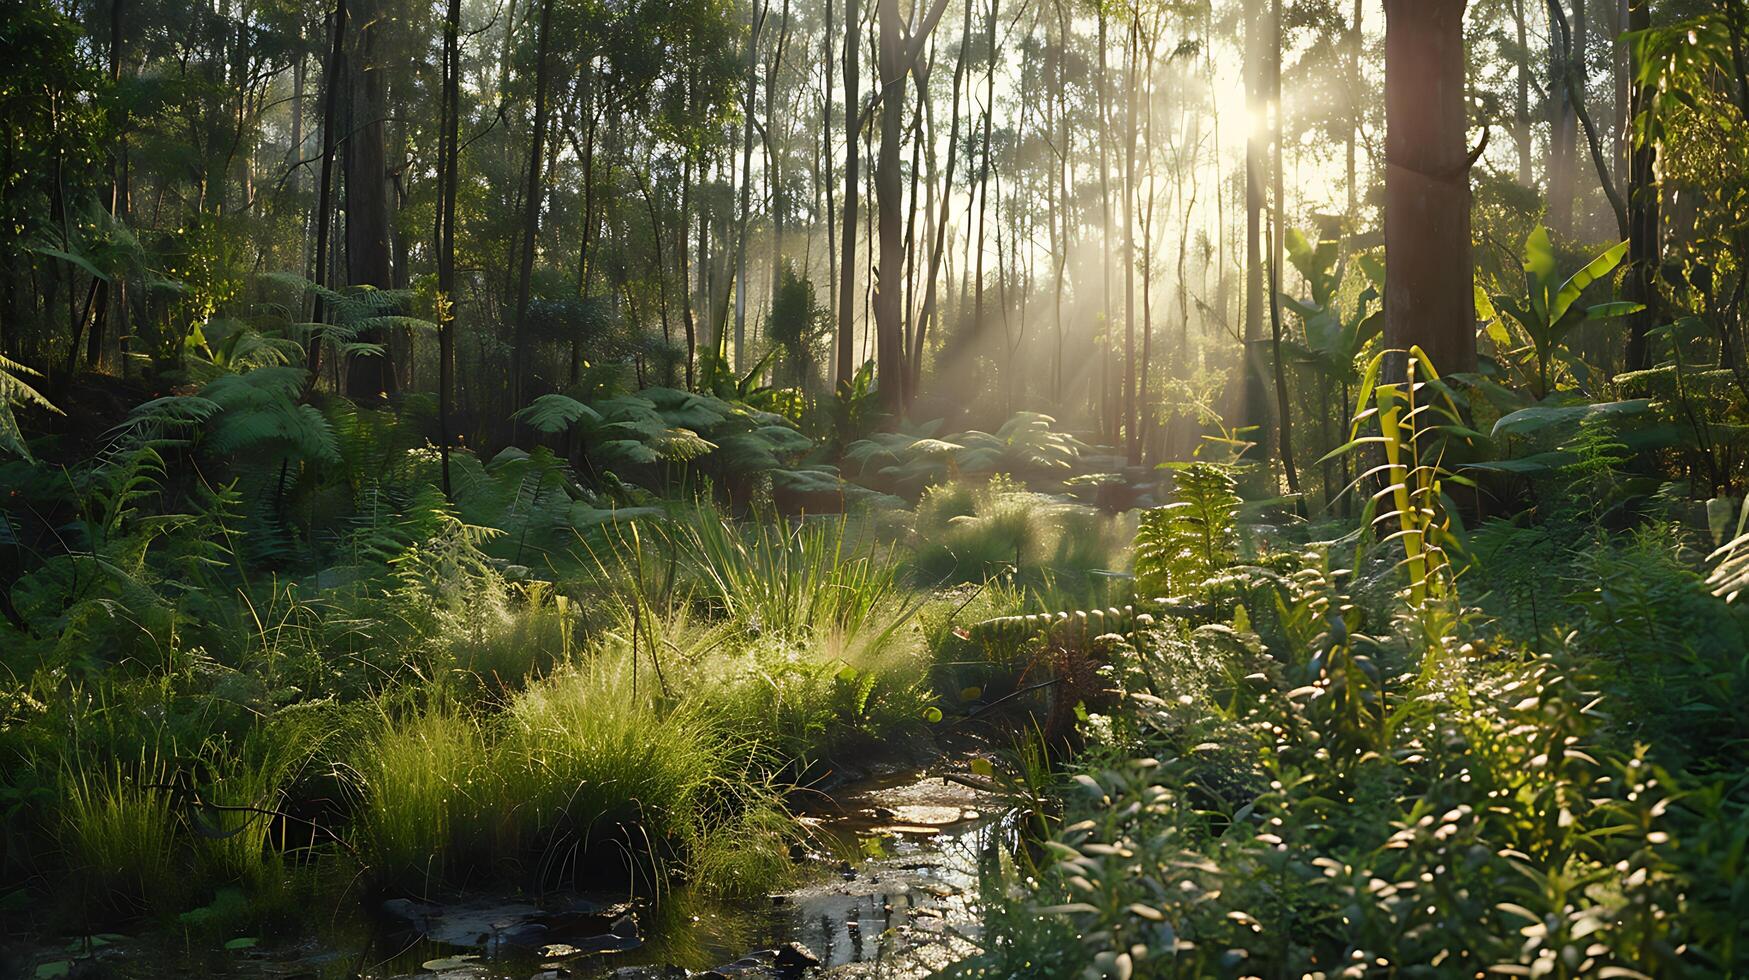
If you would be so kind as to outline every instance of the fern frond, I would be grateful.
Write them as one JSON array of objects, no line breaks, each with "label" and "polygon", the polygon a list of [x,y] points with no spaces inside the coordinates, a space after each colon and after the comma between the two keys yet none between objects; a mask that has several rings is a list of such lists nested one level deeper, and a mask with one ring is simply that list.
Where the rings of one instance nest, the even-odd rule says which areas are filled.
[{"label": "fern frond", "polygon": [[551,393],[539,396],[528,406],[514,413],[513,418],[526,424],[537,431],[548,434],[554,434],[567,431],[580,422],[599,423],[602,419],[601,413],[578,400],[562,394]]}]

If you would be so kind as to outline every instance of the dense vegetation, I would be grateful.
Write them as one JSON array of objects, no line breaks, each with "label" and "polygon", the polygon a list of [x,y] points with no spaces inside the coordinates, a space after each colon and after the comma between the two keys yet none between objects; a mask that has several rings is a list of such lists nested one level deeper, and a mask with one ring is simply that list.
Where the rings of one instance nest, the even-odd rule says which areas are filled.
[{"label": "dense vegetation", "polygon": [[933,761],[993,808],[968,951],[942,976],[1738,976],[1749,964],[1749,503],[1749,9],[1742,0],[1488,0],[1068,2],[413,0],[17,0],[0,11],[0,212],[0,971],[65,976],[121,931],[219,955],[301,940],[396,897],[589,892],[758,898],[819,870],[805,805],[882,765],[913,768],[968,732],[987,750]]}]

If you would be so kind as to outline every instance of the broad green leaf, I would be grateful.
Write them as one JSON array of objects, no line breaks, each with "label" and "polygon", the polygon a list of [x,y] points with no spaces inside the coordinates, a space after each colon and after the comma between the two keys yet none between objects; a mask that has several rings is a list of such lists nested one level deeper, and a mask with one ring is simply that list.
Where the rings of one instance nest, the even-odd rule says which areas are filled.
[{"label": "broad green leaf", "polygon": [[1625,240],[1601,253],[1570,277],[1560,288],[1553,300],[1548,313],[1550,320],[1559,320],[1579,298],[1583,291],[1594,282],[1611,274],[1620,264],[1627,252],[1629,243]]}]

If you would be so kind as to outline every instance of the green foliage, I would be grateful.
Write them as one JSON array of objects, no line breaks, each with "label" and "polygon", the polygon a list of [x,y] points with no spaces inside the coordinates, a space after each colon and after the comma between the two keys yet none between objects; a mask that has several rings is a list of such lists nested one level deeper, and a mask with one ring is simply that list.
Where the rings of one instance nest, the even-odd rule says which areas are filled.
[{"label": "green foliage", "polygon": [[361,851],[372,870],[384,881],[401,883],[427,892],[450,876],[465,877],[466,862],[479,855],[488,838],[487,815],[504,801],[479,724],[465,713],[450,707],[433,707],[400,720],[385,716],[380,732],[364,744],[349,767],[359,801],[355,824]]},{"label": "green foliage", "polygon": [[[1709,862],[1730,858],[1741,780],[1705,777],[1705,760],[1719,743],[1699,743],[1698,753],[1660,759],[1622,736],[1645,734],[1622,723],[1664,711],[1633,692],[1643,668],[1600,710],[1595,684],[1618,690],[1590,653],[1578,647],[1529,657],[1457,642],[1471,622],[1451,618],[1433,635],[1404,619],[1385,636],[1364,633],[1369,616],[1318,572],[1286,600],[1282,621],[1302,624],[1288,658],[1258,657],[1243,630],[1205,627],[1187,635],[1196,656],[1185,658],[1170,632],[1140,649],[1146,668],[1126,676],[1123,714],[1088,719],[1093,745],[1071,768],[1075,784],[1059,793],[1064,823],[1042,843],[1049,866],[1032,878],[998,877],[983,953],[951,969],[947,976],[977,976],[1024,961],[1038,966],[1027,975],[1238,976],[1297,974],[1332,964],[1384,964],[1407,975],[1714,975],[1742,967],[1736,926],[1701,911],[1693,889],[1718,880]],[[1677,628],[1684,614],[1656,600],[1605,614]],[[1713,890],[1710,898],[1736,909],[1742,901]],[[1697,601],[1725,607],[1694,589]]]},{"label": "green foliage", "polygon": [[1197,593],[1209,577],[1237,558],[1237,514],[1241,503],[1236,481],[1226,467],[1206,462],[1195,462],[1175,467],[1175,500],[1166,506],[1143,511],[1135,538],[1136,595],[1147,597],[1187,596]]},{"label": "green foliage", "polygon": [[130,765],[118,762],[63,772],[62,777],[61,841],[76,883],[85,901],[122,912],[161,911],[176,899],[179,888],[173,812],[167,768],[155,758]]},{"label": "green foliage", "polygon": [[[1557,260],[1548,229],[1538,226],[1525,241],[1523,265],[1526,295],[1524,302],[1504,295],[1493,297],[1493,305],[1510,316],[1522,333],[1523,347],[1506,353],[1509,358],[1529,353],[1535,371],[1530,380],[1539,399],[1554,390],[1552,363],[1561,352],[1564,339],[1583,321],[1628,315],[1643,308],[1640,304],[1614,301],[1586,306],[1578,302],[1594,282],[1607,281],[1627,255],[1628,241],[1611,246],[1562,281],[1556,270]],[[1490,332],[1503,349],[1510,341],[1497,322]]]},{"label": "green foliage", "polygon": [[332,429],[319,411],[309,404],[298,404],[307,382],[307,373],[297,367],[259,367],[244,374],[225,374],[206,385],[199,396],[218,406],[209,421],[206,443],[213,452],[262,457],[275,462],[286,458],[319,462],[336,462],[340,458]]},{"label": "green foliage", "polygon": [[973,429],[938,439],[931,435],[940,423],[927,424],[916,431],[881,433],[850,443],[845,450],[845,462],[854,467],[853,474],[860,481],[876,487],[911,494],[955,476],[987,476],[1002,474],[1019,479],[1063,479],[1073,475],[1072,470],[1087,447],[1072,435],[1055,429],[1054,418],[1034,412],[1019,412],[993,434]]},{"label": "green foliage", "polygon": [[809,630],[855,636],[877,623],[877,616],[893,616],[899,596],[896,586],[896,564],[889,549],[862,549],[847,535],[848,525],[844,518],[814,518],[791,524],[778,518],[736,523],[712,508],[697,508],[679,531],[679,543],[692,565],[704,596],[720,607],[730,619],[758,632],[792,637]]},{"label": "green foliage", "polygon": [[39,377],[39,373],[24,365],[0,356],[0,449],[21,457],[30,462],[32,458],[16,418],[15,409],[20,406],[29,406],[57,413],[61,412],[25,381],[26,377]]}]

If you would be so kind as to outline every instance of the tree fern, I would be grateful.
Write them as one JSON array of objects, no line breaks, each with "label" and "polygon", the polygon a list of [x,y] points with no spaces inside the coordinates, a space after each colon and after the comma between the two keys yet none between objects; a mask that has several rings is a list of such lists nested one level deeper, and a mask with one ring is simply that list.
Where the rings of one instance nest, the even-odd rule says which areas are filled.
[{"label": "tree fern", "polygon": [[15,406],[25,405],[38,407],[60,415],[60,411],[23,379],[27,377],[40,377],[39,373],[0,354],[0,451],[8,451],[28,461],[32,458],[14,414]]},{"label": "tree fern", "polygon": [[202,389],[201,395],[220,407],[210,423],[207,445],[216,452],[230,454],[258,453],[278,460],[287,457],[334,463],[341,459],[329,422],[312,406],[296,403],[305,388],[307,372],[290,366],[261,367],[243,374],[221,376]]},{"label": "tree fern", "polygon": [[1194,594],[1206,579],[1231,563],[1237,552],[1236,516],[1240,503],[1235,481],[1226,467],[1207,462],[1192,462],[1177,469],[1174,503],[1143,511],[1135,540],[1136,595],[1152,597]]},{"label": "tree fern", "polygon": [[603,418],[597,411],[582,402],[562,394],[550,393],[539,396],[529,405],[515,413],[512,417],[541,433],[555,434],[567,431],[581,422],[598,423]]}]

